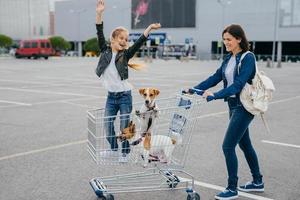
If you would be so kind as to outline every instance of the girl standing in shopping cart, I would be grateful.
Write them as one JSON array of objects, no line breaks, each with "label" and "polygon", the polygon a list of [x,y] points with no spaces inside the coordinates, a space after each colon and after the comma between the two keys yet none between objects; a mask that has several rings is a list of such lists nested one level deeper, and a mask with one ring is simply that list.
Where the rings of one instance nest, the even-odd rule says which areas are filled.
[{"label": "girl standing in shopping cart", "polygon": [[[251,143],[248,126],[255,117],[244,108],[240,100],[239,94],[245,85],[250,80],[252,80],[255,74],[255,59],[254,54],[248,53],[241,62],[241,66],[238,74],[238,66],[242,53],[249,51],[249,44],[241,26],[233,24],[225,28],[222,34],[225,46],[227,51],[230,52],[225,58],[222,64],[215,73],[192,89],[186,90],[185,92],[193,93],[196,92],[204,97],[208,101],[219,99],[224,99],[228,103],[230,119],[229,124],[224,139],[222,147],[225,157],[228,175],[228,184],[225,190],[214,197],[220,200],[234,199],[238,198],[237,185],[238,181],[237,170],[238,172],[238,162],[235,149],[238,143],[244,154],[252,174],[253,180],[244,185],[238,187],[239,190],[246,192],[260,192],[264,191],[264,185],[260,171],[257,155]],[[207,89],[215,86],[223,80],[224,88],[219,91],[214,93]]]},{"label": "girl standing in shopping cart", "polygon": [[[122,130],[128,126],[130,118],[129,114],[132,112],[132,96],[131,94],[132,86],[128,81],[128,67],[135,69],[139,69],[140,66],[135,64],[128,64],[128,62],[145,42],[151,30],[156,30],[162,26],[158,23],[150,24],[136,42],[130,47],[128,47],[128,30],[123,27],[118,27],[112,31],[110,38],[110,45],[107,45],[105,39],[103,31],[103,14],[105,9],[104,0],[98,0],[96,8],[96,26],[99,46],[101,55],[96,70],[96,74],[99,76],[103,86],[108,92],[105,110],[105,127],[108,141],[110,145],[110,149],[105,154],[109,156],[118,156],[118,145],[114,127],[114,123],[116,115],[120,110],[120,129]],[[122,142],[122,155],[120,158],[120,162],[127,162],[127,154],[130,152],[128,140],[127,141]]]}]

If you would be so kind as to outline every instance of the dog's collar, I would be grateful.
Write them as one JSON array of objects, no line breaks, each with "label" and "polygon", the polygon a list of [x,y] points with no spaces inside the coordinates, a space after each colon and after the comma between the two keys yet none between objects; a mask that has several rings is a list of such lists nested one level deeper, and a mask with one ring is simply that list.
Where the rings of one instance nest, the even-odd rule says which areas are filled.
[{"label": "dog's collar", "polygon": [[132,142],[131,145],[136,146],[134,145],[138,145],[142,140],[142,137]]},{"label": "dog's collar", "polygon": [[149,109],[146,111],[149,111],[154,110],[154,109],[156,106],[155,102],[154,105],[150,107],[151,106],[145,106]]}]

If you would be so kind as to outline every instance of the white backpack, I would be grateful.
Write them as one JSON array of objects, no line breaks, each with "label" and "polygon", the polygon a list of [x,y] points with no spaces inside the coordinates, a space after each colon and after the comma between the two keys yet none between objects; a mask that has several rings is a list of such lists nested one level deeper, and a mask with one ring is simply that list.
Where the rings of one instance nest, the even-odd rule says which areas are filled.
[{"label": "white backpack", "polygon": [[[272,98],[272,94],[275,90],[274,84],[273,84],[272,80],[268,77],[267,77],[263,71],[259,71],[257,65],[255,60],[255,62],[256,72],[251,84],[246,83],[246,84],[240,93],[240,98],[241,102],[246,110],[252,114],[254,115],[258,115],[260,114],[267,129],[269,132],[269,129],[265,121],[263,114],[267,111],[269,102],[270,102]],[[248,52],[243,53],[241,57],[240,61],[238,65],[238,74],[241,66],[241,63],[246,54],[251,53],[250,51],[246,51]]]}]

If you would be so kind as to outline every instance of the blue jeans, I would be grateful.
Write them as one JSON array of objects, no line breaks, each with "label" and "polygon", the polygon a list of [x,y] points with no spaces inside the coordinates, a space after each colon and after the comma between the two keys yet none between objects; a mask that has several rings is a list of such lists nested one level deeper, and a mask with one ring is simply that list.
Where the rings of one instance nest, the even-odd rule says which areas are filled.
[{"label": "blue jeans", "polygon": [[238,143],[244,154],[252,174],[254,182],[262,182],[262,176],[259,169],[259,165],[257,156],[255,151],[251,143],[248,127],[254,117],[251,113],[247,112],[240,102],[239,98],[228,98],[228,102],[229,110],[230,121],[225,135],[222,147],[225,157],[228,175],[228,188],[232,190],[236,190],[237,186],[238,178],[237,174],[238,168],[238,162],[235,149]]},{"label": "blue jeans", "polygon": [[[118,111],[120,111],[120,131],[121,131],[128,126],[130,119],[130,114],[132,111],[132,98],[131,91],[125,91],[123,92],[108,92],[108,94],[105,109],[105,117],[104,124],[106,132],[106,138],[109,143],[112,150],[117,151],[118,149],[118,145],[116,135],[115,133],[114,122],[116,118]],[[122,153],[129,153],[130,151],[129,143],[126,139],[122,144]]]}]

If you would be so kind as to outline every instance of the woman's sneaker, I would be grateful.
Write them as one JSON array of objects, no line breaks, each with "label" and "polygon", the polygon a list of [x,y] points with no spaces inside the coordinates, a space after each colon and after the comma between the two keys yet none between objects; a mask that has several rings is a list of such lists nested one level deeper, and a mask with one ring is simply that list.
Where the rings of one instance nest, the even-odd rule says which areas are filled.
[{"label": "woman's sneaker", "polygon": [[261,183],[257,184],[253,182],[247,182],[246,184],[238,187],[238,190],[245,192],[264,192],[264,183]]},{"label": "woman's sneaker", "polygon": [[234,191],[227,188],[222,192],[220,193],[215,196],[215,199],[220,200],[228,200],[237,199],[238,197],[238,192],[236,190]]}]

